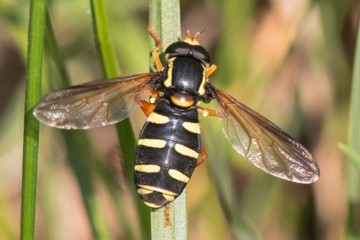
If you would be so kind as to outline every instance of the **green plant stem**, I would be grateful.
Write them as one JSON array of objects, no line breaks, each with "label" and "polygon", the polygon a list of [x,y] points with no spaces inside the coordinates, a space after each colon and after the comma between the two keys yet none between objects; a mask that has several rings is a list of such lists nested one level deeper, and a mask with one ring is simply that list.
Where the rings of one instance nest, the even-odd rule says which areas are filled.
[{"label": "green plant stem", "polygon": [[35,223],[36,184],[37,180],[38,150],[39,128],[39,122],[32,116],[32,109],[40,97],[41,93],[41,85],[42,69],[44,46],[44,38],[45,20],[46,0],[32,0],[30,3],[30,11],[28,39],[28,49],[26,86],[25,107],[24,129],[23,150],[22,197],[21,216],[21,239],[26,240],[34,239]]},{"label": "green plant stem", "polygon": [[[180,8],[178,0],[151,0],[149,7],[150,14],[149,15],[150,25],[154,26],[155,30],[162,42],[162,46],[163,50],[170,44],[180,39],[181,32],[180,19]],[[153,240],[170,239],[187,239],[187,220],[186,197],[186,188],[181,195],[176,200],[170,204],[170,218],[171,226],[165,226],[165,207],[151,211],[151,236]],[[151,51],[155,45],[152,38],[150,41]]]},{"label": "green plant stem", "polygon": [[[100,240],[112,239],[111,235],[96,197],[96,190],[93,182],[95,173],[92,160],[96,154],[93,150],[87,135],[84,131],[72,131],[62,130],[61,132],[63,135],[67,146],[68,160],[76,178],[81,192],[82,199],[92,232],[93,239],[102,239]],[[57,71],[59,71],[60,79],[57,83],[58,87],[68,87],[71,83],[71,81],[61,52],[58,45],[49,14],[47,11],[46,20],[46,33],[45,38],[47,59],[54,61]],[[52,85],[56,85],[53,82]]]},{"label": "green plant stem", "polygon": [[[349,148],[359,153],[360,151],[360,25],[358,25],[358,31],[356,47],[352,85],[350,108],[350,113],[349,134],[348,138],[349,144]],[[351,160],[351,156],[348,161],[347,172],[347,186],[348,208],[347,231],[347,239],[358,239],[360,236],[358,225],[359,226],[358,218],[355,213],[358,207],[360,194],[359,191],[360,183],[360,172],[355,161]]]},{"label": "green plant stem", "polygon": [[[138,211],[138,215],[140,223],[141,232],[144,238],[150,235],[150,222],[149,209],[140,201],[133,181],[134,171],[134,160],[136,144],[134,133],[129,119],[126,119],[117,124],[117,132],[119,137],[123,160],[125,177],[127,181]],[[117,65],[117,60],[109,35],[108,25],[107,21],[104,1],[100,0],[92,0],[91,3],[96,37],[98,49],[100,54],[104,71],[105,78],[111,78],[119,76],[120,72]]]},{"label": "green plant stem", "polygon": [[348,146],[343,143],[339,142],[337,145],[340,150],[344,153],[349,160],[353,161],[355,165],[359,170],[360,168],[360,152],[358,152]]}]

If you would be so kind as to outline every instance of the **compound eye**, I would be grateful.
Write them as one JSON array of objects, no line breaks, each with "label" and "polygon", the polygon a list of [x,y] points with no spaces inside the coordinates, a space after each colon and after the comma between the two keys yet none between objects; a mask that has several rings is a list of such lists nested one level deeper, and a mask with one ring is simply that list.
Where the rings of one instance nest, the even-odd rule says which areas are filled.
[{"label": "compound eye", "polygon": [[193,97],[194,96],[188,95],[190,94],[180,93],[174,93],[170,98],[172,103],[177,106],[179,107],[186,108],[190,107],[190,106],[194,105],[195,101]]}]

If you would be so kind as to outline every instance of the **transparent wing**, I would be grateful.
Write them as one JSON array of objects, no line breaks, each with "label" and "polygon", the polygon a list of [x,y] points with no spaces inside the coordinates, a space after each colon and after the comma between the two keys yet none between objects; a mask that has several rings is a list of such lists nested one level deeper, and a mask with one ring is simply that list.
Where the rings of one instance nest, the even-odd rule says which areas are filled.
[{"label": "transparent wing", "polygon": [[238,153],[246,158],[256,166],[268,173],[283,179],[299,183],[311,183],[318,180],[320,173],[316,160],[308,150],[298,142],[274,124],[264,117],[252,110],[229,95],[222,90],[216,89],[216,97],[225,117],[223,118],[222,127],[226,137]]},{"label": "transparent wing", "polygon": [[135,96],[140,94],[151,87],[151,80],[156,76],[152,73],[142,74],[105,80],[98,80],[58,90],[50,93],[41,99],[34,108],[33,113],[36,118],[41,122],[52,127],[68,129],[84,129],[104,126],[118,122],[129,116],[138,106],[135,100]]}]

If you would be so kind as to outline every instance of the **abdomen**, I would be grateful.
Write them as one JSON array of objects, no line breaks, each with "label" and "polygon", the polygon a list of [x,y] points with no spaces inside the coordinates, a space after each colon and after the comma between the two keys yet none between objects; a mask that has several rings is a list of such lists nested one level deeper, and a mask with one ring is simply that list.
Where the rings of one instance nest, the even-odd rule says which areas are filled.
[{"label": "abdomen", "polygon": [[140,196],[144,203],[154,208],[158,208],[174,200],[183,191],[193,172],[199,155],[200,147],[200,128],[198,120],[198,114],[196,108],[192,108],[185,110],[176,110],[163,100],[158,103],[155,108],[148,118],[140,133],[136,154],[135,167],[135,182]]}]

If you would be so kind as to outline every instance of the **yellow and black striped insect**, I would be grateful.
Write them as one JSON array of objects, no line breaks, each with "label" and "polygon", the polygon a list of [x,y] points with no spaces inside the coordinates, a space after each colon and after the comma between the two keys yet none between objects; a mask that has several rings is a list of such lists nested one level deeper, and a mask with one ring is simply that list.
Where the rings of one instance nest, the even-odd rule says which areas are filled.
[{"label": "yellow and black striped insect", "polygon": [[[206,159],[206,153],[200,142],[200,128],[198,115],[209,116],[217,116],[221,118],[225,135],[236,151],[262,170],[280,178],[299,183],[313,183],[319,178],[319,169],[316,161],[308,150],[278,127],[231,96],[208,82],[208,78],[216,69],[216,65],[211,65],[209,52],[198,43],[199,32],[192,37],[187,30],[187,37],[182,41],[176,42],[167,47],[164,54],[167,65],[163,66],[158,55],[162,44],[152,29],[148,30],[156,42],[156,46],[152,53],[157,70],[153,73],[147,73],[105,80],[94,81],[52,92],[41,99],[35,107],[33,112],[35,117],[41,122],[49,126],[66,129],[84,129],[104,126],[116,123],[128,117],[139,105],[148,117],[140,133],[135,159],[135,182],[141,199],[149,206],[153,208],[159,208],[172,201],[181,194],[189,180],[196,166]],[[208,103],[215,100],[220,107],[218,111],[202,108],[197,105],[201,102]]]}]

